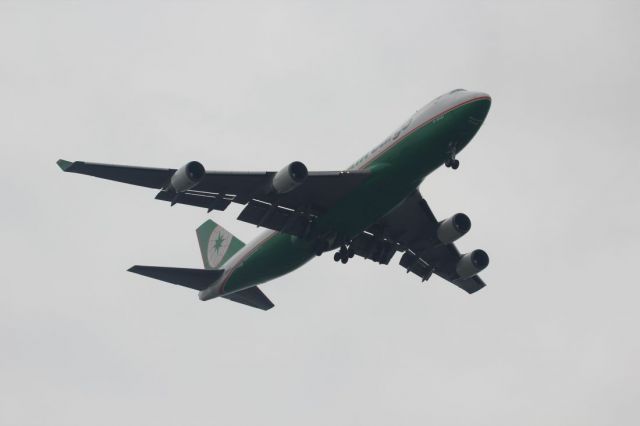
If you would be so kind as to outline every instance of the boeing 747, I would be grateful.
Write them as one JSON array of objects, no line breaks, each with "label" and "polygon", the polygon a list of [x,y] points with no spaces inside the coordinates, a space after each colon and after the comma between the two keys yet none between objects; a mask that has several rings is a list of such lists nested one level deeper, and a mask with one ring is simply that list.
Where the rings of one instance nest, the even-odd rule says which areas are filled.
[{"label": "boeing 747", "polygon": [[402,253],[399,263],[406,271],[416,274],[423,282],[435,274],[471,294],[486,286],[478,274],[489,265],[489,256],[481,249],[461,255],[454,243],[471,229],[471,221],[467,215],[458,213],[444,220],[437,219],[418,189],[425,177],[442,165],[456,170],[459,166],[457,155],[474,137],[486,118],[492,100],[488,94],[457,89],[438,97],[416,112],[387,138],[347,169],[339,171],[310,171],[299,161],[292,162],[279,171],[255,172],[206,171],[201,163],[193,161],[177,169],[147,168],[61,160],[56,162],[62,170],[159,190],[155,198],[172,204],[183,204],[213,210],[225,210],[232,202],[245,205],[237,219],[268,229],[247,245],[212,220],[207,221],[196,230],[204,265],[202,269],[134,265],[129,271],[166,282],[198,290],[200,300],[207,300],[220,297],[264,310],[275,306],[257,286],[293,271],[324,252],[335,251],[333,260],[345,264],[356,255],[384,265],[388,264],[396,252]]}]

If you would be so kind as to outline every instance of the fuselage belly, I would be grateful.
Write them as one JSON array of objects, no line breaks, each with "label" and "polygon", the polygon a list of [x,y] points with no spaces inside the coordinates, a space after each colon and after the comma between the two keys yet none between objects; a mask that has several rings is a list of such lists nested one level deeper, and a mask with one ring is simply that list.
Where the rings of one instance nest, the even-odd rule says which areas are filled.
[{"label": "fuselage belly", "polygon": [[[490,97],[483,93],[463,91],[453,91],[434,100],[418,111],[404,124],[383,142],[351,166],[353,170],[369,170],[372,174],[365,183],[316,220],[315,228],[320,233],[324,229],[331,230],[347,240],[361,233],[379,220],[416,190],[425,177],[443,164],[453,152],[458,153],[468,144],[482,124],[488,112],[491,102]],[[225,274],[209,288],[200,292],[200,299],[205,300],[266,282],[295,270],[316,256],[314,247],[310,241],[268,230],[232,257],[223,266]]]}]

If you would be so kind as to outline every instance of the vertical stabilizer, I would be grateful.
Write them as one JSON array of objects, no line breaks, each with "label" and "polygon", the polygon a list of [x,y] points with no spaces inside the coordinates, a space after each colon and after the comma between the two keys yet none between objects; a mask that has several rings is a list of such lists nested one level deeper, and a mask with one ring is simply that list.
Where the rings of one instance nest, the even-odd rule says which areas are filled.
[{"label": "vertical stabilizer", "polygon": [[206,220],[196,231],[199,243],[204,265],[206,269],[215,269],[221,267],[230,257],[246,245],[221,226],[210,220]]}]

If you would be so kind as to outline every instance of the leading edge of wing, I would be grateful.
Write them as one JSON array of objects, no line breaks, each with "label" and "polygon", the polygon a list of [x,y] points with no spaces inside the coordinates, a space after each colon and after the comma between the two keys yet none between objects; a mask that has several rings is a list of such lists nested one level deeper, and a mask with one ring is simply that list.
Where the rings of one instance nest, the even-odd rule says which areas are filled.
[{"label": "leading edge of wing", "polygon": [[62,171],[67,172],[87,175],[99,178],[140,186],[158,189],[163,188],[177,169],[168,169],[144,167],[86,162],[82,161],[76,161],[72,162],[61,159],[56,162]]}]

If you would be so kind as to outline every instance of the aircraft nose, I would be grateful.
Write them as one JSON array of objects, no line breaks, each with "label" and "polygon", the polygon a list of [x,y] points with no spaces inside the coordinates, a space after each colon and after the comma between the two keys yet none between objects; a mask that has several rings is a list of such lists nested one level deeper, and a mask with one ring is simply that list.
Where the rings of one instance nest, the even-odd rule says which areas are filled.
[{"label": "aircraft nose", "polygon": [[479,127],[484,121],[489,111],[492,100],[489,94],[482,92],[469,92],[466,94],[468,105],[467,111],[469,124]]},{"label": "aircraft nose", "polygon": [[491,105],[491,97],[487,94],[483,92],[465,92],[458,94],[458,101],[460,106],[456,111],[456,115],[458,118],[458,130],[457,139],[458,137],[457,147],[458,151],[465,147],[471,140],[483,124]]},{"label": "aircraft nose", "polygon": [[482,92],[469,92],[465,93],[465,100],[471,102],[480,102],[485,104],[486,105],[490,105],[491,103],[491,97],[489,94]]}]

